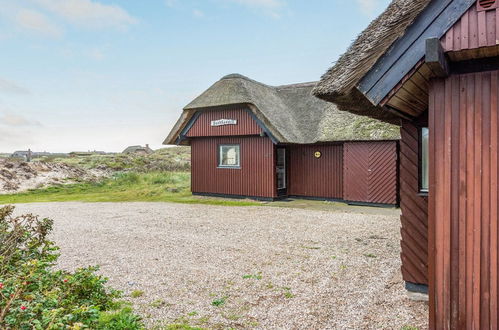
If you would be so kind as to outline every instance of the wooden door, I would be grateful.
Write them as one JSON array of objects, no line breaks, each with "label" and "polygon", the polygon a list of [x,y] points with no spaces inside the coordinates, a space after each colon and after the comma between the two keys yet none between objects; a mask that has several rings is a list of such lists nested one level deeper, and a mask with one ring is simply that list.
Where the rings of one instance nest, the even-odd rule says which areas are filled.
[{"label": "wooden door", "polygon": [[343,199],[343,144],[335,144],[333,145],[295,145],[288,147],[289,158],[289,168],[288,172],[289,176],[288,194],[292,196],[299,196],[330,199]]},{"label": "wooden door", "polygon": [[394,140],[386,142],[379,141],[375,142],[353,142],[344,144],[344,200],[364,203],[387,204],[397,204],[397,165],[398,161],[397,144]]},{"label": "wooden door", "polygon": [[498,97],[499,71],[485,72],[451,76],[446,79],[432,80],[430,89],[429,129],[430,133],[429,235],[430,326],[434,329],[498,329],[498,199]]}]

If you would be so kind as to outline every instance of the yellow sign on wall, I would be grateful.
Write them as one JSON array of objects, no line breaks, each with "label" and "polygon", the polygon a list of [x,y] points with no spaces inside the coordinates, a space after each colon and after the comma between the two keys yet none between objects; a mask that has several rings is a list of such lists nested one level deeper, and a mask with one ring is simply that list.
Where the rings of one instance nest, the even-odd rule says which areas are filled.
[{"label": "yellow sign on wall", "polygon": [[320,151],[316,151],[314,154],[315,158],[321,158],[322,154]]}]

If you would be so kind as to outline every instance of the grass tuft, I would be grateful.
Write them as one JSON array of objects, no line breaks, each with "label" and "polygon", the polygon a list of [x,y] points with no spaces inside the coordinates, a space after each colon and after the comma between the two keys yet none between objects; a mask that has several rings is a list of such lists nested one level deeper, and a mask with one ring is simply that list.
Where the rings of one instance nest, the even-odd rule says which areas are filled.
[{"label": "grass tuft", "polygon": [[224,305],[226,302],[226,297],[224,297],[217,299],[213,300],[211,304],[216,307],[220,307]]},{"label": "grass tuft", "polygon": [[144,292],[140,290],[136,290],[132,291],[130,296],[133,298],[138,298],[144,295]]}]

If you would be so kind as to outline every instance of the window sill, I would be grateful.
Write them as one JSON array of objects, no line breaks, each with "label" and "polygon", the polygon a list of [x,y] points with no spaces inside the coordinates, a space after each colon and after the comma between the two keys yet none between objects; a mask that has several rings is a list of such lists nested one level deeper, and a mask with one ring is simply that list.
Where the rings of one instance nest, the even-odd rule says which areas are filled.
[{"label": "window sill", "polygon": [[421,197],[428,197],[428,191],[419,191],[417,195]]},{"label": "window sill", "polygon": [[241,169],[241,167],[239,166],[218,166],[217,169]]}]

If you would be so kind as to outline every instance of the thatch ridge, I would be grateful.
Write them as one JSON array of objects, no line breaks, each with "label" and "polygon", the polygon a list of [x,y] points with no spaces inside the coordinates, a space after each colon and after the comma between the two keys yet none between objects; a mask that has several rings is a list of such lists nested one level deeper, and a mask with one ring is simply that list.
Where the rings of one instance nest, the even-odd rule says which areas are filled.
[{"label": "thatch ridge", "polygon": [[398,139],[400,135],[398,126],[382,123],[366,117],[357,116],[350,113],[341,111],[333,104],[312,96],[312,90],[317,82],[312,82],[278,86],[269,86],[238,74],[232,74],[222,78],[185,107],[181,117],[172,130],[164,144],[174,144],[182,130],[197,111],[207,111],[224,107],[241,105],[249,108],[279,142],[286,143],[311,144],[309,143],[355,140],[375,140]]}]

